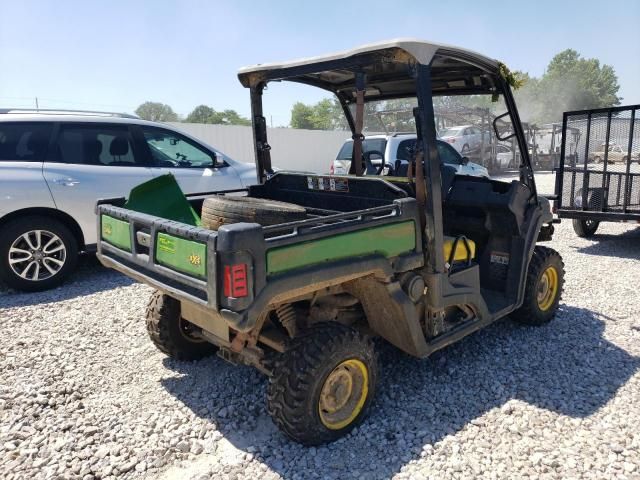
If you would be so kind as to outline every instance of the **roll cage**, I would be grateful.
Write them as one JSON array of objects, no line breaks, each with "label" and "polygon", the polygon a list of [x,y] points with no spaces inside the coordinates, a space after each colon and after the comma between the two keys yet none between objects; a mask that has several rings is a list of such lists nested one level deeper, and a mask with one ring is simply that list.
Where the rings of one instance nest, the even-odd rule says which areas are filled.
[{"label": "roll cage", "polygon": [[[241,84],[250,89],[256,165],[258,179],[262,184],[272,171],[266,124],[263,112],[262,97],[265,86],[272,81],[290,81],[309,85],[332,92],[339,100],[354,139],[354,158],[357,158],[358,146],[362,139],[362,104],[366,102],[411,97],[417,97],[418,106],[413,113],[416,121],[417,145],[416,157],[424,160],[416,162],[416,185],[427,184],[422,200],[416,187],[416,198],[423,213],[425,240],[428,253],[427,266],[432,273],[444,273],[445,260],[434,252],[442,252],[442,210],[440,162],[436,145],[436,131],[434,119],[433,97],[445,95],[503,94],[522,157],[519,180],[530,189],[532,203],[537,203],[537,194],[525,136],[509,85],[502,73],[503,65],[492,59],[468,50],[413,40],[393,40],[331,55],[300,60],[286,63],[258,65],[241,69],[238,74]],[[350,105],[356,105],[356,119],[352,114]]]}]

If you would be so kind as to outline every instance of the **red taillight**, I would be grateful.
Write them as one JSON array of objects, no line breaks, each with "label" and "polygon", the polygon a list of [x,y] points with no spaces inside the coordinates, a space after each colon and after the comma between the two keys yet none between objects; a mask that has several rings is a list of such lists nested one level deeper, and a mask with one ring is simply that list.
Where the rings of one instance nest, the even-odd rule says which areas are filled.
[{"label": "red taillight", "polygon": [[238,298],[246,297],[248,295],[247,272],[247,264],[236,264],[234,265],[228,265],[224,267],[224,296],[229,298],[233,297]]},{"label": "red taillight", "polygon": [[335,170],[334,167],[334,163],[332,162],[330,166],[330,175],[334,175]]},{"label": "red taillight", "polygon": [[455,143],[455,138],[451,138],[446,140],[447,142],[452,144]]}]

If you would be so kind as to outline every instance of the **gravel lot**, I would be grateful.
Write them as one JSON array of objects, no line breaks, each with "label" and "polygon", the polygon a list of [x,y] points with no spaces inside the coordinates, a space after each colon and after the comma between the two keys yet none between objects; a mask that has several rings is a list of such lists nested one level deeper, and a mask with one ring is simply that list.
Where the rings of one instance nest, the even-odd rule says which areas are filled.
[{"label": "gravel lot", "polygon": [[[640,227],[622,224],[605,224],[593,241],[576,238],[568,221],[560,225],[552,245],[563,254],[567,272],[564,299],[556,320],[543,328],[524,328],[505,319],[426,360],[417,360],[385,347],[381,353],[382,370],[376,401],[370,417],[351,435],[326,447],[306,449],[285,439],[272,424],[264,409],[265,377],[248,367],[232,367],[216,357],[192,363],[170,361],[154,348],[146,336],[142,315],[152,289],[100,267],[94,257],[85,258],[75,279],[59,289],[32,295],[0,291],[0,479],[77,478],[246,479],[305,478],[640,478],[640,302],[637,291],[640,280]],[[540,176],[541,191],[551,191],[552,177]]]}]

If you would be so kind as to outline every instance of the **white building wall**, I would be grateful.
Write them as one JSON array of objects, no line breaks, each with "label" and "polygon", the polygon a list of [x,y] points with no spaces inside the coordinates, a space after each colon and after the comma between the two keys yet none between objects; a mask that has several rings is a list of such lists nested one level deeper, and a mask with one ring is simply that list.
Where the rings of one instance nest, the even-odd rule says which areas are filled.
[{"label": "white building wall", "polygon": [[[329,131],[282,128],[268,128],[268,140],[271,147],[272,165],[280,169],[308,171],[318,173],[328,173],[331,164],[345,140],[351,136],[351,132],[343,131]],[[176,128],[182,130],[217,149],[234,159],[243,162],[254,163],[254,147],[251,127],[185,123],[170,123]]]}]

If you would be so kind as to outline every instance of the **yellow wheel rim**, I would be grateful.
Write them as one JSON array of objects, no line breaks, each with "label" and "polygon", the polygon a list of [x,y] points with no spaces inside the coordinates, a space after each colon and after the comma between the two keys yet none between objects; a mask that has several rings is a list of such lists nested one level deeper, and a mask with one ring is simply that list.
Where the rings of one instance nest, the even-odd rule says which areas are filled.
[{"label": "yellow wheel rim", "polygon": [[537,291],[537,303],[541,311],[548,311],[554,303],[556,299],[559,288],[558,273],[555,267],[551,266],[545,269],[539,279]]},{"label": "yellow wheel rim", "polygon": [[342,362],[332,370],[325,380],[319,397],[319,415],[322,423],[327,429],[336,430],[344,428],[354,421],[362,410],[368,395],[368,369],[362,361],[355,359],[349,359]]}]

